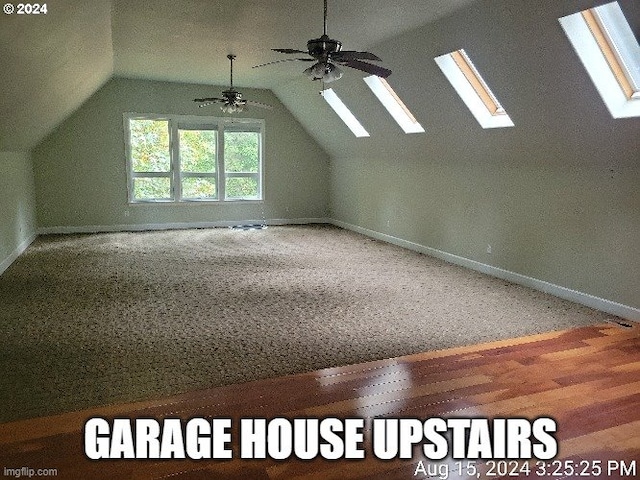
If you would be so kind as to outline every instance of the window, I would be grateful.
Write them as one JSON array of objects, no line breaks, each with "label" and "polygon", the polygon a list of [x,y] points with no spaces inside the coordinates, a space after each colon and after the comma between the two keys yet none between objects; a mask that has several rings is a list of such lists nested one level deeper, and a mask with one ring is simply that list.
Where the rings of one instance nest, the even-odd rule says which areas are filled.
[{"label": "window", "polygon": [[478,122],[485,129],[490,128],[513,127],[513,123],[509,116],[480,74],[464,50],[462,49],[435,58],[436,62],[451,84],[467,106]]},{"label": "window", "polygon": [[601,6],[585,10],[559,19],[560,24],[592,80],[605,104],[614,118],[635,117],[640,116],[640,46],[618,3],[613,2]]},{"label": "window", "polygon": [[329,88],[322,91],[322,95],[325,100],[353,133],[357,137],[369,137],[370,135],[348,108],[337,95],[333,89]]},{"label": "window", "polygon": [[168,203],[183,202],[263,200],[262,188],[264,122],[259,120],[178,116],[165,117],[145,115],[125,114],[126,145],[128,164],[128,181],[129,203],[162,202]]},{"label": "window", "polygon": [[374,75],[363,78],[372,91],[391,115],[405,133],[424,133],[424,129],[411,113],[386,80]]},{"label": "window", "polygon": [[148,200],[167,200],[171,198],[171,166],[168,122],[163,120],[140,119],[130,121],[129,139],[130,147],[129,152],[131,170],[133,174],[130,183],[132,195],[136,198],[144,198]]},{"label": "window", "polygon": [[225,165],[225,191],[227,199],[240,199],[257,198],[260,191],[260,141],[261,135],[259,130],[252,131],[247,128],[234,125],[226,128],[224,139]]},{"label": "window", "polygon": [[213,126],[207,129],[199,126],[191,127],[178,124],[179,146],[180,191],[182,200],[217,200],[217,159],[218,131]]}]

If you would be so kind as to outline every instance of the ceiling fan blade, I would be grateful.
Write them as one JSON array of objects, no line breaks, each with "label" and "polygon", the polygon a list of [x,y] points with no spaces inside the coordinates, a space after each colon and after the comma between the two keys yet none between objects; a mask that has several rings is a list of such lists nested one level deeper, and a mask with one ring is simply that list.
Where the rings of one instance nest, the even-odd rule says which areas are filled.
[{"label": "ceiling fan blade", "polygon": [[201,102],[199,103],[205,102],[210,103],[223,102],[227,101],[225,99],[217,98],[201,98],[199,99],[194,99],[194,102]]},{"label": "ceiling fan blade", "polygon": [[377,76],[383,78],[385,78],[391,75],[392,71],[388,69],[381,67],[380,66],[357,60],[350,60],[340,64],[369,73]]},{"label": "ceiling fan blade", "polygon": [[275,64],[292,61],[315,61],[315,59],[311,58],[288,58],[290,59],[286,59],[269,62],[253,66],[252,68],[257,68]]},{"label": "ceiling fan blade", "polygon": [[352,60],[359,60],[382,61],[379,57],[369,52],[347,51],[340,51],[331,55],[332,60],[336,61],[341,62]]},{"label": "ceiling fan blade", "polygon": [[259,102],[251,101],[246,101],[246,105],[259,107],[271,110],[273,109],[273,106]]},{"label": "ceiling fan blade", "polygon": [[210,106],[215,104],[219,102],[206,102],[205,103],[201,103],[201,104],[197,106],[200,108]]},{"label": "ceiling fan blade", "polygon": [[306,54],[309,52],[296,49],[272,49],[272,51],[275,51],[280,53],[291,54],[295,54],[299,53]]}]

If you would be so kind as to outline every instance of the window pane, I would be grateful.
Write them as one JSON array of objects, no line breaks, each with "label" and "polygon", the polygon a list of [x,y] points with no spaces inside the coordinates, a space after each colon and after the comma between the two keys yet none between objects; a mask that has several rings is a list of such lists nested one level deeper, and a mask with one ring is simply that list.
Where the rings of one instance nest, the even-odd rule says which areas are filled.
[{"label": "window pane", "polygon": [[179,130],[180,156],[181,169],[183,172],[202,173],[211,173],[215,172],[216,166],[216,153],[217,131],[213,130]]},{"label": "window pane", "polygon": [[258,184],[257,179],[248,177],[232,177],[226,179],[226,185],[225,194],[227,198],[248,199],[254,199],[258,198]]},{"label": "window pane", "polygon": [[134,178],[134,200],[171,200],[171,187],[169,178]]},{"label": "window pane", "polygon": [[211,178],[185,178],[182,182],[182,198],[189,199],[215,199],[217,196],[215,179]]},{"label": "window pane", "polygon": [[248,172],[257,173],[259,170],[259,143],[260,133],[256,132],[241,132],[225,131],[224,136],[225,172]]},{"label": "window pane", "polygon": [[131,164],[134,172],[170,172],[169,132],[167,120],[146,120],[130,119],[130,128]]}]

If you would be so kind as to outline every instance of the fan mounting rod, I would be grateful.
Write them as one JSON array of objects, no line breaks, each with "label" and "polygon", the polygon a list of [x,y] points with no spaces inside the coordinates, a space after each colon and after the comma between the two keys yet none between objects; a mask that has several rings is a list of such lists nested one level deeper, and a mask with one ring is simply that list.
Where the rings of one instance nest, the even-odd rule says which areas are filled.
[{"label": "fan mounting rod", "polygon": [[339,52],[342,48],[342,43],[336,40],[330,38],[327,34],[327,0],[324,0],[324,12],[323,33],[322,37],[316,39],[312,39],[307,42],[307,48],[310,55],[321,61],[327,62],[330,55]]},{"label": "fan mounting rod", "polygon": [[230,54],[228,54],[227,57],[230,61],[230,89],[233,90],[233,61],[236,57],[236,55]]},{"label": "fan mounting rod", "polygon": [[324,0],[324,14],[323,31],[323,35],[326,36],[327,34],[327,0]]}]

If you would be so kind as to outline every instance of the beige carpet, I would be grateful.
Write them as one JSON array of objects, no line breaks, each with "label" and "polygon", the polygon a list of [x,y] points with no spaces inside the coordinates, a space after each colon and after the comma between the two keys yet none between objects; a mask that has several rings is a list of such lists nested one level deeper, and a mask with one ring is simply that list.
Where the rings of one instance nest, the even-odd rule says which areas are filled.
[{"label": "beige carpet", "polygon": [[137,400],[214,386],[438,349],[603,322],[611,316],[344,230],[327,226],[290,226],[251,231],[216,229],[39,237],[0,278],[0,369],[3,378],[0,393],[0,422],[49,414],[103,404]]}]

